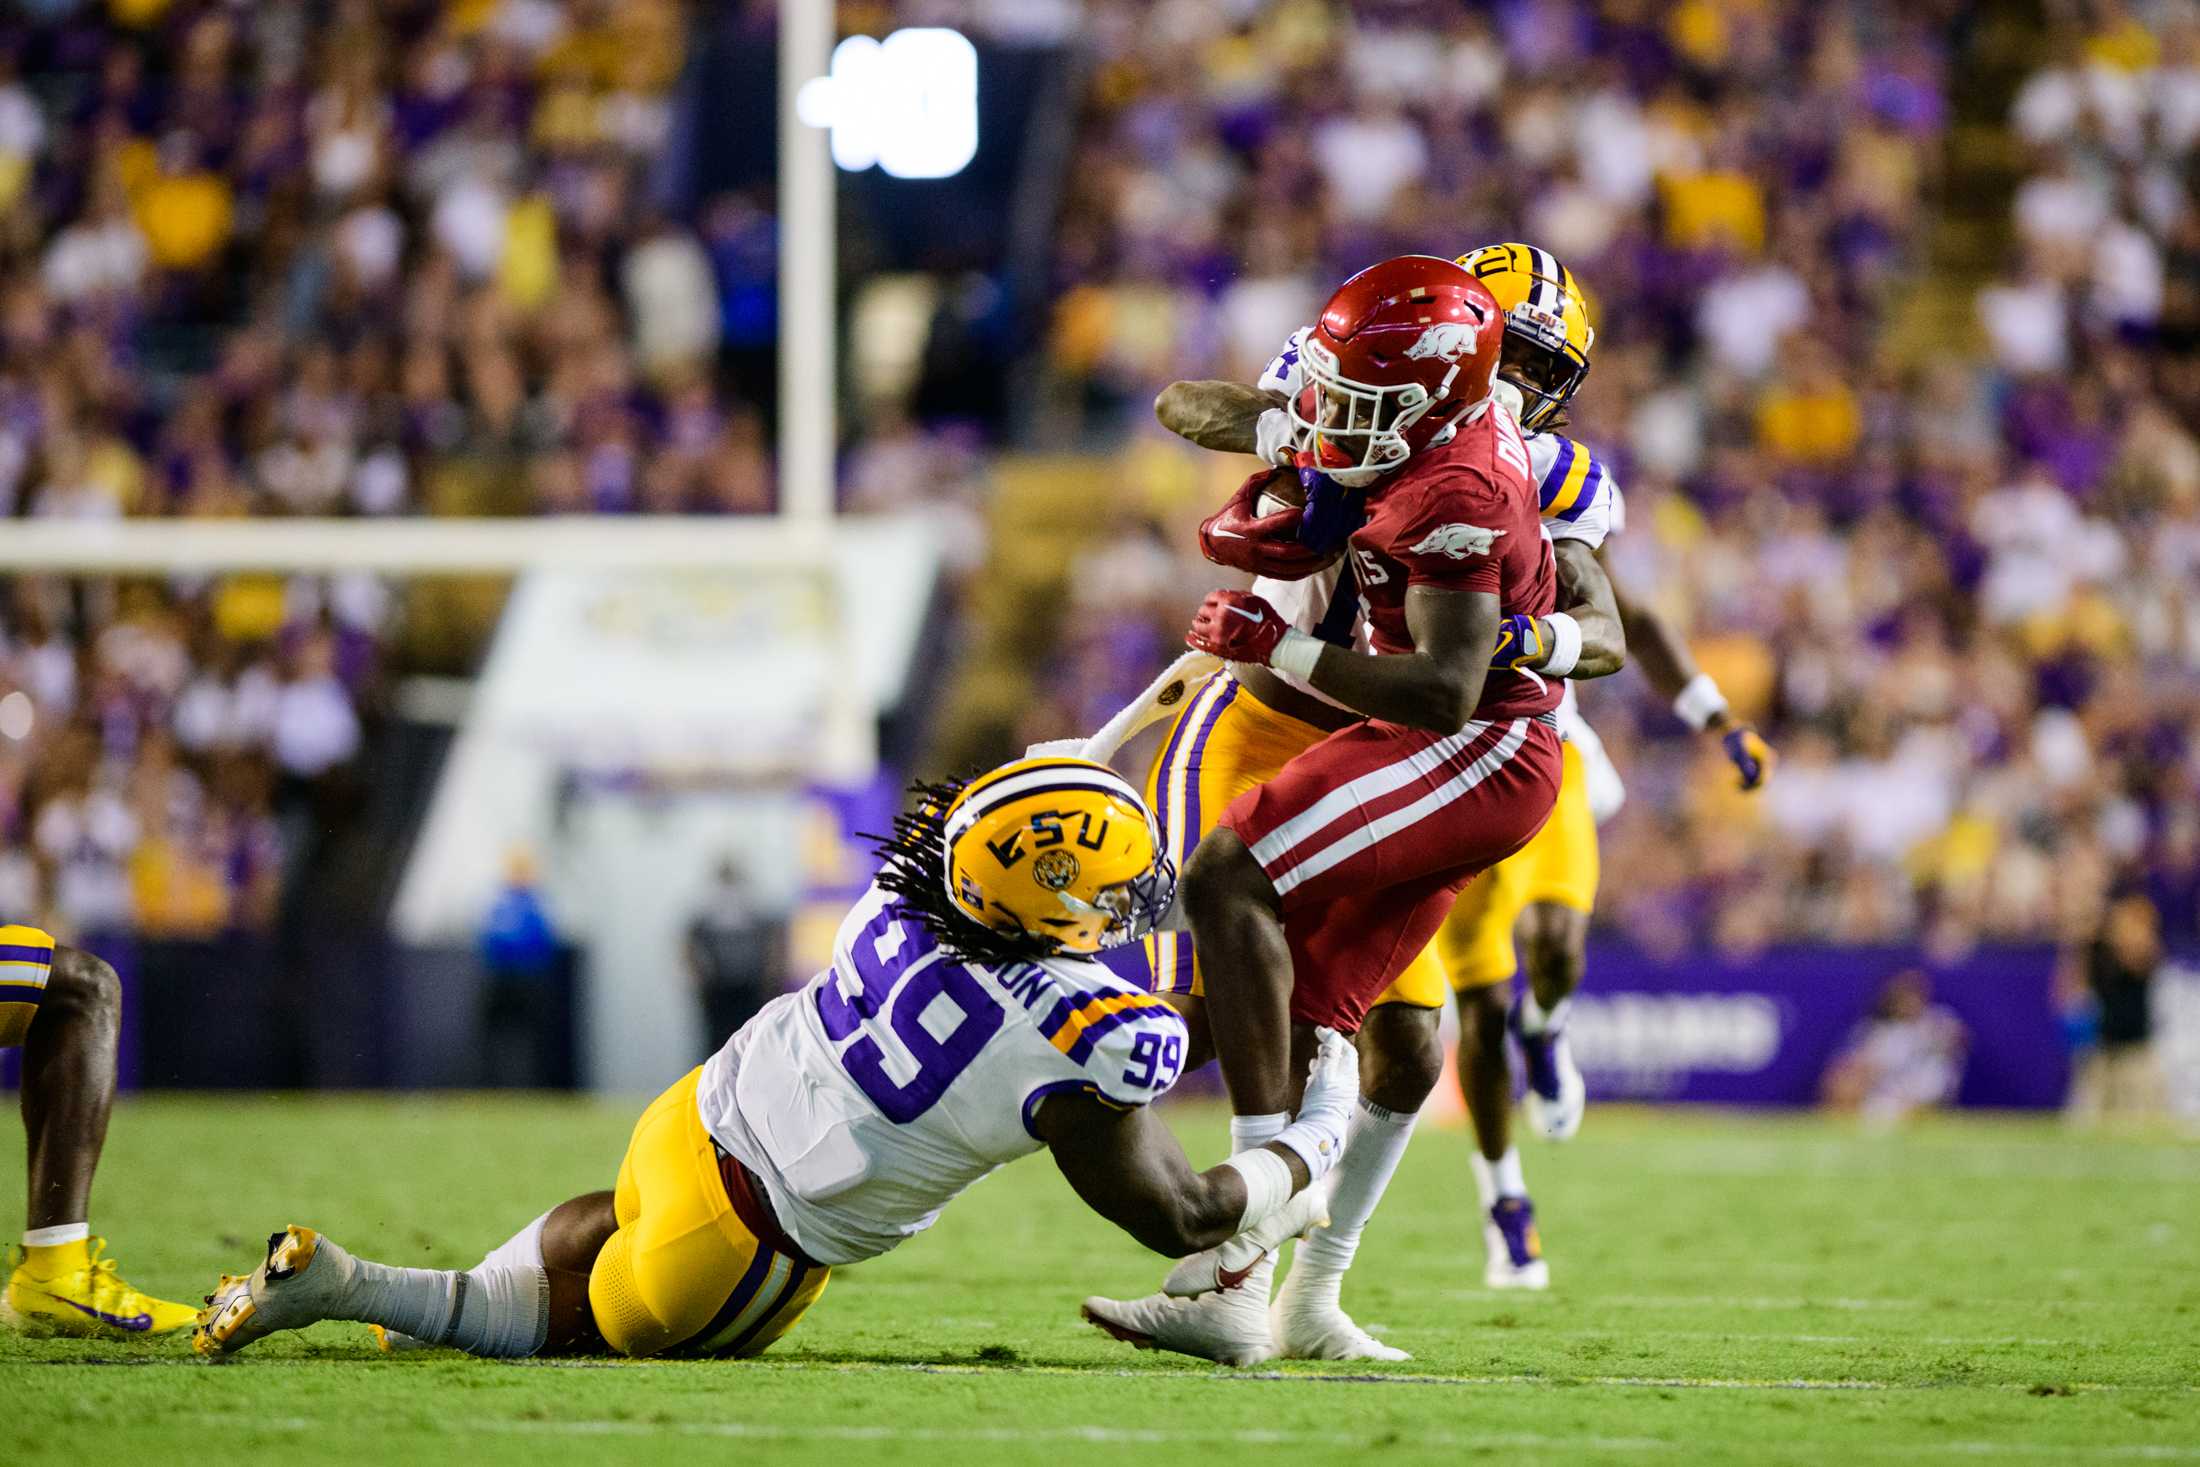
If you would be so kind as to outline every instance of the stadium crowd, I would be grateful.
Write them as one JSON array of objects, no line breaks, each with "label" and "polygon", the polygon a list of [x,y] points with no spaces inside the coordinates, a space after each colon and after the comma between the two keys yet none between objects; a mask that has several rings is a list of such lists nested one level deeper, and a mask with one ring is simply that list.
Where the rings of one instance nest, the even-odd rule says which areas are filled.
[{"label": "stadium crowd", "polygon": [[[1628,498],[1614,569],[1692,626],[1703,661],[1785,756],[1772,788],[1751,799],[1630,675],[1585,694],[1633,794],[1609,831],[1603,921],[1649,943],[2037,939],[2087,930],[2111,886],[2143,885],[2172,943],[2200,940],[2200,775],[2194,751],[2200,635],[2200,220],[2189,179],[2200,122],[2200,38],[2185,4],[2067,6],[2012,116],[2034,159],[2013,206],[2014,257],[1976,297],[1981,349],[1922,350],[1899,329],[1917,292],[1976,287],[1937,275],[1928,249],[1954,115],[1954,37],[1979,19],[1962,5],[1608,0],[1470,7],[1443,0],[1090,0],[1084,5],[909,0],[851,8],[850,25],[946,23],[1029,41],[1077,32],[1091,56],[1056,234],[1031,440],[1100,445],[1122,464],[1123,511],[1077,566],[1067,627],[1022,734],[1089,729],[1169,654],[1212,569],[1196,562],[1188,527],[1234,470],[1162,439],[1146,404],[1174,376],[1250,376],[1337,279],[1382,255],[1526,237],[1564,258],[1591,293],[1600,339],[1569,429],[1613,464]],[[657,208],[690,12],[674,0],[24,0],[0,20],[0,515],[759,511],[774,497],[764,424],[722,370],[729,346],[768,338],[773,220],[739,197],[679,217]],[[264,921],[280,792],[342,767],[377,703],[393,613],[377,586],[253,580],[178,584],[16,584],[0,619],[0,904],[74,930],[119,919],[200,929]],[[931,503],[977,537],[988,450],[961,425],[881,415],[843,463],[855,508]]]},{"label": "stadium crowd", "polygon": [[2076,939],[2114,888],[2144,886],[2176,941],[2200,937],[2200,450],[2187,425],[2200,420],[2200,221],[2190,182],[2200,77],[2190,6],[2085,5],[2042,53],[2074,58],[2024,87],[2016,121],[2039,150],[2038,176],[2016,196],[2021,273],[1978,294],[1989,354],[1896,337],[1912,293],[1946,288],[1927,252],[1951,116],[1953,5],[1588,4],[1480,7],[1406,4],[1094,5],[1096,60],[1061,238],[1050,363],[1074,415],[1146,436],[1128,458],[1147,501],[1077,579],[1096,593],[1051,682],[1082,688],[1122,658],[1149,667],[1212,572],[1184,552],[1214,478],[1189,473],[1143,419],[1153,387],[1177,376],[1249,378],[1338,278],[1383,255],[1522,237],[1556,252],[1591,292],[1599,344],[1568,430],[1613,462],[1627,495],[1627,527],[1610,545],[1616,575],[1681,614],[1706,665],[1785,755],[1763,797],[1740,796],[1721,762],[1627,675],[1583,695],[1633,790],[1608,836],[1602,920],[1648,943],[1922,940],[1952,952],[1984,939]]},{"label": "stadium crowd", "polygon": [[[0,17],[0,518],[760,510],[772,499],[762,425],[712,371],[724,309],[752,312],[772,277],[768,222],[729,202],[686,229],[650,210],[649,166],[664,148],[690,17],[676,0],[339,1],[31,0]],[[0,907],[67,933],[119,929],[183,936],[267,926],[312,786],[353,759],[374,706],[392,613],[390,591],[372,581],[250,578],[187,583],[18,581],[0,614]]]}]

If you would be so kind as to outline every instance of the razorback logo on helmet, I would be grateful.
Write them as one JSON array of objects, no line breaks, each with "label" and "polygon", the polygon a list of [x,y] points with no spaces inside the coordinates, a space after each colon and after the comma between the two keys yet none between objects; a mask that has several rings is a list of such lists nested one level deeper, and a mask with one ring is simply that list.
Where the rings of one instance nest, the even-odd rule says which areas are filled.
[{"label": "razorback logo on helmet", "polygon": [[1449,322],[1428,326],[1405,353],[1406,358],[1417,360],[1435,358],[1448,363],[1455,362],[1462,356],[1472,356],[1476,349],[1476,327],[1465,323]]},{"label": "razorback logo on helmet", "polygon": [[1487,555],[1492,553],[1495,540],[1507,532],[1502,529],[1490,529],[1463,523],[1451,523],[1437,527],[1411,547],[1411,554],[1442,554],[1453,559],[1463,559],[1468,555]]}]

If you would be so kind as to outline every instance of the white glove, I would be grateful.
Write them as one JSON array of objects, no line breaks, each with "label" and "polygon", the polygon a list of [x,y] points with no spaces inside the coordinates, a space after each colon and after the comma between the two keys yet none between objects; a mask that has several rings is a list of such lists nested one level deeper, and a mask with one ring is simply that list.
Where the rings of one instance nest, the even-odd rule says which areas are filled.
[{"label": "white glove", "polygon": [[1309,1068],[1308,1082],[1295,1120],[1275,1138],[1300,1156],[1315,1181],[1324,1176],[1341,1154],[1348,1125],[1360,1092],[1358,1057],[1353,1041],[1330,1028],[1319,1028],[1317,1032],[1317,1053]]},{"label": "white glove", "polygon": [[1256,454],[1263,462],[1288,467],[1298,447],[1297,430],[1288,412],[1284,408],[1272,407],[1262,412],[1256,421]]}]

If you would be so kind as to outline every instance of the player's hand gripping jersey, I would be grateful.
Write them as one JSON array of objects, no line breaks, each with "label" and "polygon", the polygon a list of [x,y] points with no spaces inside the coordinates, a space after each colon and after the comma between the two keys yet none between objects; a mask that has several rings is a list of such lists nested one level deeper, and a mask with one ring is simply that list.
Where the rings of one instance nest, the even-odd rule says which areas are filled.
[{"label": "player's hand gripping jersey", "polygon": [[833,967],[766,1008],[703,1066],[697,1104],[711,1137],[763,1181],[780,1224],[806,1254],[824,1264],[840,1264],[876,1256],[929,1227],[949,1200],[997,1167],[1042,1148],[1030,1125],[1041,1099],[1063,1089],[1083,1090],[1124,1108],[1142,1105],[1169,1089],[1182,1069],[1184,1023],[1168,1005],[1090,959],[1060,957],[993,968],[953,956],[887,892],[875,887],[855,906],[837,935]]}]

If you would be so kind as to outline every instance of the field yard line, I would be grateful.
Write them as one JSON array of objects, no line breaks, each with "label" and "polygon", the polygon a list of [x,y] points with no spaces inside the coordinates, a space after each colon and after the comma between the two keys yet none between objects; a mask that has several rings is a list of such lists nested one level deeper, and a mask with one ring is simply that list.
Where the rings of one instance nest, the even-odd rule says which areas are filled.
[{"label": "field yard line", "polygon": [[[1017,1444],[1070,1443],[1145,1445],[1209,1443],[1364,1448],[1370,1444],[1366,1433],[1306,1432],[1253,1428],[1204,1430],[1073,1425],[1054,1427],[934,1427],[726,1422],[651,1422],[607,1419],[543,1420],[477,1419],[463,1423],[453,1435],[474,1431],[504,1434],[604,1438],[674,1436],[724,1439]],[[2129,1444],[2090,1445],[1981,1441],[1845,1443],[1846,1454],[1911,1460],[1928,1455],[1972,1457],[2051,1457],[2062,1460],[2200,1461],[2200,1447]],[[1519,1433],[1458,1433],[1439,1431],[1396,1435],[1394,1443],[1451,1448],[1565,1448],[1594,1451],[1637,1452],[1692,1448],[1690,1443],[1651,1438],[1617,1438]],[[250,1425],[272,1431],[327,1433],[343,1429],[342,1423],[302,1417],[277,1417],[255,1420]],[[1754,1449],[1774,1456],[1795,1453],[1823,1454],[1825,1442],[1759,1443]],[[200,1420],[235,1428],[234,1413],[200,1413]]]},{"label": "field yard line", "polygon": [[1509,1304],[1553,1306],[1573,1302],[1622,1307],[1653,1308],[1709,1307],[1746,1310],[1795,1311],[1827,1308],[1848,1311],[1897,1310],[1946,1310],[1982,1307],[2079,1308],[2083,1309],[2128,1308],[2120,1302],[2111,1300],[1967,1297],[1962,1299],[1683,1295],[1602,1295],[1566,1297],[1482,1288],[1443,1290],[1439,1296],[1454,1300],[1485,1301],[1502,1300]]},{"label": "field yard line", "polygon": [[1572,1338],[1626,1340],[1650,1338],[1741,1340],[1785,1343],[1883,1346],[1892,1344],[1984,1347],[2019,1346],[2085,1350],[2111,1349],[2107,1342],[2089,1339],[1987,1335],[1960,1336],[1899,1334],[1857,1335],[1710,1329],[1660,1329],[1654,1328],[1598,1329],[1594,1328],[1554,1329],[1532,1324],[1526,1326],[1533,1339],[1563,1339]]}]

